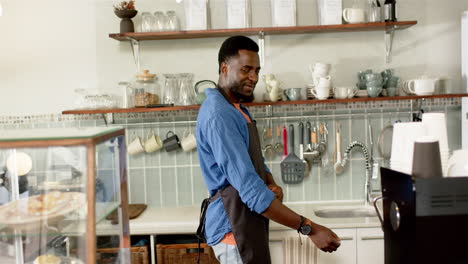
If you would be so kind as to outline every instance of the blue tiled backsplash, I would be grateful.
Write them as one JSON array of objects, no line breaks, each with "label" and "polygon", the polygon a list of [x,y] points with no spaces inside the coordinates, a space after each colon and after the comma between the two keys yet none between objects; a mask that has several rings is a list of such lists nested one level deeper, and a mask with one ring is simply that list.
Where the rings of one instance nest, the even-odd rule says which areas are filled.
[{"label": "blue tiled backsplash", "polygon": [[[358,140],[370,145],[367,124],[371,124],[373,128],[374,148],[374,157],[382,164],[382,159],[377,148],[377,138],[383,127],[398,120],[411,121],[410,109],[416,105],[415,101],[390,101],[274,106],[269,114],[267,107],[250,107],[250,111],[257,120],[260,135],[262,135],[263,127],[267,124],[264,117],[272,115],[273,138],[265,141],[262,145],[279,142],[275,132],[276,125],[296,124],[296,154],[298,154],[297,125],[299,121],[327,122],[330,133],[327,151],[330,158],[330,162],[334,163],[335,137],[335,126],[340,122],[342,129],[342,151],[352,140]],[[208,194],[200,170],[198,156],[195,150],[191,152],[176,151],[168,153],[163,150],[155,152],[128,156],[129,195],[131,203],[145,203],[158,207],[169,207],[198,205]],[[314,164],[310,173],[301,184],[289,185],[282,183],[280,169],[281,153],[272,159],[266,161],[277,183],[283,186],[286,202],[296,202],[334,200],[364,200],[365,169],[363,155],[357,151],[352,153],[352,158],[343,174],[337,175],[333,172],[326,176],[319,164]],[[149,132],[153,130],[164,139],[167,132],[172,131],[182,137],[185,130],[194,131],[197,111],[185,111],[114,114],[114,120],[127,128],[127,144],[136,134],[144,140]],[[20,128],[86,126],[106,126],[101,115],[38,115],[34,116],[8,116],[0,117],[0,128]],[[459,149],[461,144],[460,98],[444,98],[424,100],[422,107],[426,112],[434,111],[447,113],[449,144],[450,150]],[[378,190],[380,186],[379,179],[373,181],[374,190]],[[299,116],[302,118],[282,118],[289,117]]]}]

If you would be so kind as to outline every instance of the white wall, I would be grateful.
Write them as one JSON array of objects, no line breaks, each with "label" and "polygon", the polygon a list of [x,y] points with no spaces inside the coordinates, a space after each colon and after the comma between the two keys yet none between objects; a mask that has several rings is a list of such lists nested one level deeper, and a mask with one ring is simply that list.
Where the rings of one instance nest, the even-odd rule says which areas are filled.
[{"label": "white wall", "polygon": [[[47,113],[56,113],[73,108],[75,88],[98,89],[116,89],[117,82],[131,79],[136,72],[129,43],[110,39],[107,34],[119,31],[119,19],[113,14],[112,5],[118,1],[106,0],[1,0],[5,13],[0,19],[0,92],[0,115]],[[306,65],[312,62],[323,61],[332,63],[334,68],[332,73],[336,85],[354,85],[356,72],[363,69],[381,70],[385,68],[394,68],[399,76],[408,79],[424,74],[450,77],[455,91],[461,91],[460,17],[463,10],[468,10],[468,0],[441,1],[437,0],[399,0],[398,5],[399,20],[418,20],[418,25],[396,33],[392,63],[384,64],[384,45],[382,32],[359,32],[272,36],[266,38],[266,64],[262,72],[276,73],[286,87],[304,87],[310,80]],[[224,38],[141,42],[143,67],[157,73],[194,72],[196,80],[205,79],[217,80],[217,52]],[[138,25],[142,11],[173,10],[183,19],[183,8],[172,0],[137,0],[135,4],[140,13],[133,21]],[[308,0],[298,0],[298,25],[316,24],[316,2]],[[269,26],[269,0],[255,0],[253,4],[253,26]],[[223,0],[211,0],[214,28],[223,28],[225,13]],[[352,0],[344,0],[343,7],[350,7]],[[259,82],[257,94],[261,94],[264,85]]]},{"label": "white wall", "polygon": [[78,87],[93,87],[96,83],[96,38],[95,7],[93,1],[57,0],[34,1],[30,0],[1,0],[4,12],[0,20],[0,92],[0,115],[6,115],[20,113],[56,113],[69,107],[73,101],[73,90]]}]

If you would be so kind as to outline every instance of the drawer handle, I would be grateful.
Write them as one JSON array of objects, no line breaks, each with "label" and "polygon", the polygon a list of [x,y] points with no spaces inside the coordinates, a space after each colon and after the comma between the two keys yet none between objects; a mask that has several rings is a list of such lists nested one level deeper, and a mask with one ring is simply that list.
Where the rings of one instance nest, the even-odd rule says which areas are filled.
[{"label": "drawer handle", "polygon": [[352,240],[355,238],[351,236],[343,236],[345,237],[341,237],[339,238],[343,241],[344,240]]},{"label": "drawer handle", "polygon": [[362,237],[361,240],[381,240],[385,238],[382,236],[365,236],[367,237]]}]

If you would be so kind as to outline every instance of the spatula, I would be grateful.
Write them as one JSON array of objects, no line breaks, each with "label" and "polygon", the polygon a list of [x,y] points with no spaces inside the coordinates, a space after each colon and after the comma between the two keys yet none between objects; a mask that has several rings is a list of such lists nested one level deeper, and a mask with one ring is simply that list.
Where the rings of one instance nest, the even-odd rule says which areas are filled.
[{"label": "spatula", "polygon": [[284,183],[289,184],[297,184],[302,182],[304,177],[305,171],[305,163],[300,158],[295,155],[294,150],[294,127],[291,123],[289,126],[288,140],[289,150],[288,149],[289,154],[282,160],[281,165],[281,169],[282,179]]}]

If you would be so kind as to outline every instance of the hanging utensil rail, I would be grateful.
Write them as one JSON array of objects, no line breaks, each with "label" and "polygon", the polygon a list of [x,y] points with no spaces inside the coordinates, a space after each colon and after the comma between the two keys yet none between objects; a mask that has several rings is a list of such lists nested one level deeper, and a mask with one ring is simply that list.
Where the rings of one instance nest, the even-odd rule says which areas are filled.
[{"label": "hanging utensil rail", "polygon": [[[402,114],[406,114],[410,115],[419,113],[419,111],[393,111],[389,112],[367,112],[359,113],[337,114],[327,114],[313,115],[291,116],[279,116],[263,117],[255,118],[255,120],[279,120],[277,119],[284,120],[301,120],[311,118],[321,118],[321,119],[325,118],[348,117],[354,117],[374,115],[387,115]],[[160,121],[156,120],[153,122],[149,122],[127,123],[117,123],[107,124],[110,126],[124,126],[122,127],[131,126],[145,126],[166,125],[189,124],[196,123],[196,120],[176,121]]]}]

